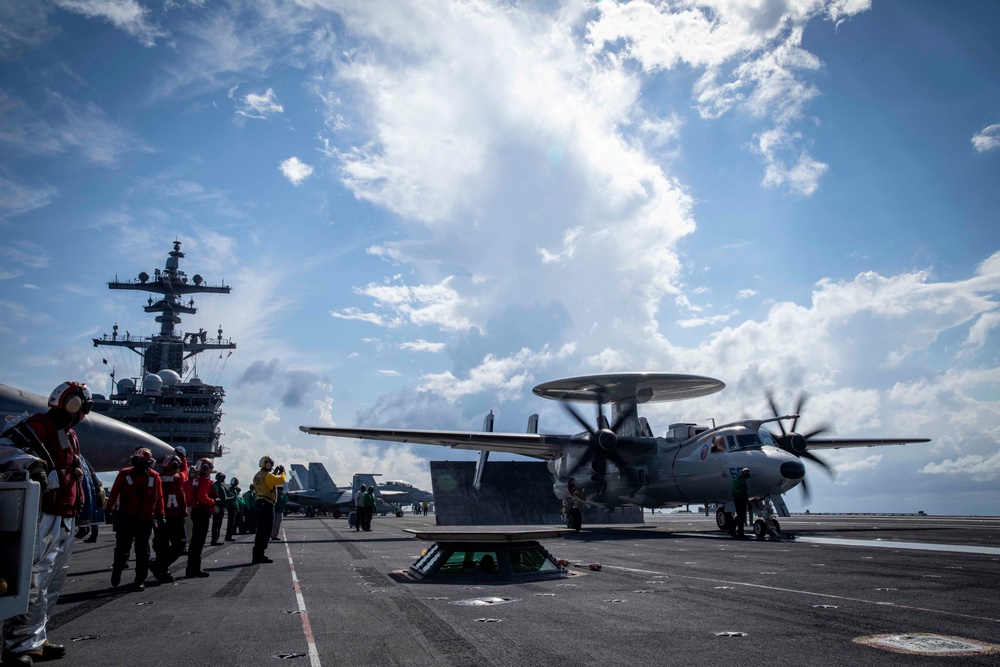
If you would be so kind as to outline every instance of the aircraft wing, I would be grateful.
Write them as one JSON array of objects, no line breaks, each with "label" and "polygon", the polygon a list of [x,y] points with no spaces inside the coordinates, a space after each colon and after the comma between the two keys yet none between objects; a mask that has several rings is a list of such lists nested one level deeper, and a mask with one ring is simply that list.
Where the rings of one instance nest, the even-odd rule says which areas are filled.
[{"label": "aircraft wing", "polygon": [[460,449],[510,453],[546,460],[559,456],[563,449],[571,445],[586,446],[582,443],[573,441],[570,436],[527,433],[503,433],[406,429],[318,427],[300,426],[300,430],[310,434],[337,437],[436,445]]},{"label": "aircraft wing", "polygon": [[845,438],[809,438],[807,442],[809,449],[836,449],[850,447],[867,447],[887,445],[903,445],[913,443],[924,443],[931,441],[927,438],[904,438],[900,439],[886,438],[863,438],[859,439]]}]

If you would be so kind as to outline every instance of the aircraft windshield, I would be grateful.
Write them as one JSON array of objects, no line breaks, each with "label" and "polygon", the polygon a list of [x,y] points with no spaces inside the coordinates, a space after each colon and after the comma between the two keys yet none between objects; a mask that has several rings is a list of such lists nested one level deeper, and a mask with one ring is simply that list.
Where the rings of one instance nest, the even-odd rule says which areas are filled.
[{"label": "aircraft windshield", "polygon": [[743,449],[763,446],[761,440],[757,433],[740,433],[733,436],[727,436],[728,443],[731,450],[736,449]]},{"label": "aircraft windshield", "polygon": [[764,445],[777,447],[777,443],[773,439],[771,433],[765,429],[761,429],[758,434],[762,441]]}]

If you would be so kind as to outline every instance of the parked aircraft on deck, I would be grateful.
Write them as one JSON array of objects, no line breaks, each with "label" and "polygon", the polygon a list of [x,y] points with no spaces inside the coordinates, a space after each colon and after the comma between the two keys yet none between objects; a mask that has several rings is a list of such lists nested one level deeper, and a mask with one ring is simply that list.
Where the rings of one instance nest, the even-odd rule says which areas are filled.
[{"label": "parked aircraft on deck", "polygon": [[[610,373],[557,380],[536,386],[532,391],[539,397],[560,401],[585,431],[575,434],[538,434],[536,414],[531,416],[526,434],[379,428],[355,428],[300,426],[302,432],[327,436],[429,444],[482,451],[476,471],[476,485],[482,480],[489,451],[513,453],[547,461],[553,477],[553,492],[562,500],[567,526],[579,531],[583,519],[578,504],[609,508],[632,506],[662,508],[693,504],[720,504],[716,517],[721,529],[730,527],[734,508],[730,482],[745,467],[753,473],[748,485],[753,515],[760,517],[753,526],[757,535],[781,530],[776,517],[789,515],[782,495],[800,484],[806,493],[804,458],[814,462],[832,473],[830,467],[812,452],[821,449],[929,442],[927,438],[818,438],[826,426],[801,435],[796,430],[805,395],[801,397],[794,413],[782,415],[769,394],[772,417],[737,421],[710,428],[690,423],[673,423],[663,437],[654,436],[646,419],[638,415],[639,404],[687,399],[714,394],[726,386],[721,380],[702,376],[656,373]],[[593,403],[597,408],[596,423],[591,423],[571,406],[571,402]],[[780,436],[761,427],[768,423],[778,426]],[[612,404],[610,416],[603,414],[604,404]]]},{"label": "parked aircraft on deck", "polygon": [[408,505],[425,502],[433,503],[433,495],[431,492],[419,489],[412,484],[402,480],[392,480],[376,485],[382,496],[388,501],[395,504]]},{"label": "parked aircraft on deck", "polygon": [[[353,476],[351,487],[338,487],[322,462],[310,462],[308,469],[304,488],[295,491],[289,487],[286,491],[290,501],[286,507],[286,511],[295,511],[301,508],[309,515],[320,513],[333,515],[336,519],[355,510],[355,498],[361,484],[375,484],[374,473],[358,473]],[[390,512],[396,513],[396,509],[376,491],[376,514],[385,515]],[[291,464],[291,470],[297,485],[302,483],[302,471],[306,469],[300,464]]]}]

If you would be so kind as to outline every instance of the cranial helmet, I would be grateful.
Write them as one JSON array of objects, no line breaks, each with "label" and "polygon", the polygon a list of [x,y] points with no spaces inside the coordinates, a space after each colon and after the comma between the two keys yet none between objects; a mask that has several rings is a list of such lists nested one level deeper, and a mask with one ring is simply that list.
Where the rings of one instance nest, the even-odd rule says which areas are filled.
[{"label": "cranial helmet", "polygon": [[214,464],[211,459],[203,458],[198,460],[196,464],[196,469],[199,474],[204,474],[212,472],[214,468]]},{"label": "cranial helmet", "polygon": [[186,449],[182,446],[179,446],[175,447],[175,452],[178,456],[182,457],[186,457]]},{"label": "cranial helmet", "polygon": [[751,472],[749,468],[743,468],[741,471],[741,475],[746,478],[750,478],[751,476]]},{"label": "cranial helmet", "polygon": [[134,452],[130,460],[132,466],[136,468],[149,469],[155,465],[155,459],[150,449],[143,447],[139,447]]},{"label": "cranial helmet", "polygon": [[235,477],[233,477],[230,482],[231,486],[235,486],[239,484],[239,480]]},{"label": "cranial helmet", "polygon": [[266,456],[261,457],[259,461],[259,466],[261,469],[272,470],[275,464],[273,460],[270,456]]},{"label": "cranial helmet", "polygon": [[221,472],[217,472],[219,473],[216,473],[216,481],[220,482],[224,482],[225,480],[225,473]]},{"label": "cranial helmet", "polygon": [[169,470],[176,471],[180,470],[182,466],[182,462],[179,456],[170,454],[167,454],[164,458],[161,465],[164,470]]},{"label": "cranial helmet", "polygon": [[48,408],[61,410],[71,415],[81,413],[85,415],[89,413],[93,405],[92,395],[88,387],[83,383],[68,381],[58,386],[51,394],[48,401]]}]

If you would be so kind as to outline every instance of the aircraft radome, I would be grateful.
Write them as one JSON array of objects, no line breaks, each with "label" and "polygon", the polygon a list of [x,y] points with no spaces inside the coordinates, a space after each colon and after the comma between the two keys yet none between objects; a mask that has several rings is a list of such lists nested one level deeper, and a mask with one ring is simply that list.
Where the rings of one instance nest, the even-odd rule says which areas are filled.
[{"label": "aircraft radome", "polygon": [[[92,412],[74,427],[80,441],[82,454],[96,472],[116,472],[129,464],[129,459],[137,447],[146,447],[152,451],[157,461],[174,452],[174,448],[159,439],[131,426],[97,413]],[[34,413],[48,411],[47,398],[0,383],[0,418],[13,417],[23,412]]]},{"label": "aircraft radome", "polygon": [[[537,396],[564,402],[565,408],[586,431],[575,434],[537,434],[537,415],[531,415],[527,433],[509,433],[299,426],[303,432],[327,436],[427,444],[482,451],[475,479],[481,481],[488,451],[513,453],[547,461],[554,479],[553,492],[562,500],[568,528],[579,530],[582,522],[579,504],[608,508],[624,507],[663,508],[692,504],[720,504],[716,517],[720,528],[728,528],[732,520],[731,480],[744,468],[750,468],[749,491],[757,536],[781,530],[775,516],[789,516],[782,494],[801,484],[806,493],[804,457],[830,470],[811,450],[929,442],[927,438],[818,438],[825,428],[802,434],[795,431],[804,400],[800,398],[795,414],[780,415],[772,398],[768,396],[773,415],[764,419],[747,419],[711,428],[688,423],[673,424],[662,438],[654,436],[646,419],[637,415],[638,404],[694,398],[720,392],[726,385],[720,380],[701,376],[658,373],[611,373],[570,378],[544,383],[532,389]],[[568,403],[573,401],[597,404],[596,424],[589,423]],[[767,423],[776,423],[781,433],[776,435],[761,427]],[[611,422],[603,412],[603,404],[611,404]],[[722,436],[721,447],[713,444],[716,436]]]}]

